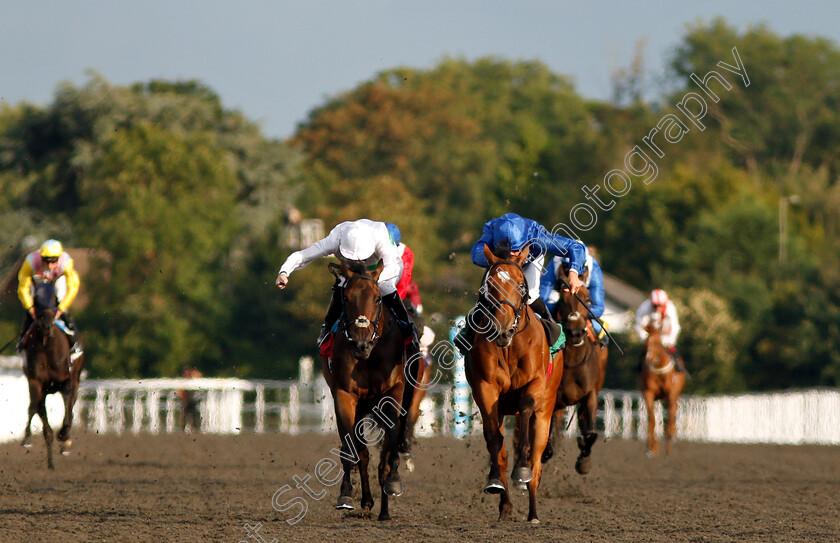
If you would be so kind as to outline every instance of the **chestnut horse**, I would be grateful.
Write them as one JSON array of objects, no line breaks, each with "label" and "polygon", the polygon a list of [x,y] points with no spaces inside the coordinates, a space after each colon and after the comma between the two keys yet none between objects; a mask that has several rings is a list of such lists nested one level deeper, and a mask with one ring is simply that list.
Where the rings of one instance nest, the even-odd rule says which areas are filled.
[{"label": "chestnut horse", "polygon": [[527,304],[528,288],[522,268],[528,257],[527,248],[514,257],[507,253],[498,257],[485,245],[484,253],[490,265],[482,281],[480,302],[468,319],[475,332],[472,345],[465,366],[466,376],[482,418],[484,436],[490,457],[490,469],[484,491],[491,494],[500,494],[499,520],[510,518],[512,509],[505,472],[507,468],[507,457],[502,430],[505,415],[517,415],[516,463],[510,476],[514,484],[527,483],[529,494],[529,521],[537,523],[537,493],[541,476],[541,459],[547,440],[558,387],[562,376],[562,350],[552,361],[545,331],[539,318]]},{"label": "chestnut horse", "polygon": [[670,454],[672,440],[675,433],[677,406],[679,397],[684,387],[686,378],[685,374],[675,371],[675,363],[661,341],[661,320],[654,318],[644,327],[648,334],[643,346],[641,370],[641,391],[646,407],[648,421],[647,456],[652,457],[658,454],[658,444],[655,434],[655,425],[654,402],[663,399],[666,403],[668,414],[665,425],[666,443],[666,455]]},{"label": "chestnut horse", "polygon": [[580,432],[578,439],[579,455],[575,464],[576,471],[584,476],[591,471],[591,449],[598,437],[596,425],[598,394],[604,383],[608,353],[607,347],[601,345],[595,336],[586,306],[590,302],[588,289],[581,287],[576,296],[567,288],[562,288],[556,308],[556,320],[563,325],[566,341],[563,352],[564,371],[555,406],[555,412],[552,419],[549,442],[543,455],[544,462],[553,456],[554,435],[562,425],[564,408],[576,405],[578,425]]},{"label": "chestnut horse", "polygon": [[401,407],[406,383],[404,372],[404,343],[396,320],[390,311],[383,306],[377,281],[384,267],[382,261],[373,272],[366,271],[363,266],[350,268],[343,262],[339,271],[345,282],[340,291],[343,312],[338,324],[339,330],[333,335],[332,357],[322,357],[322,372],[332,394],[341,446],[340,452],[344,473],[336,509],[354,510],[350,473],[354,465],[358,465],[362,492],[361,507],[370,511],[374,504],[368,478],[369,453],[367,447],[383,439],[378,473],[381,492],[380,520],[389,520],[389,496],[400,496],[403,491],[398,472],[400,432],[404,432],[406,410]]},{"label": "chestnut horse", "polygon": [[36,318],[27,334],[24,350],[25,359],[24,372],[28,382],[30,401],[27,424],[22,445],[27,447],[31,445],[31,422],[34,415],[38,414],[42,422],[47,449],[47,464],[49,469],[55,469],[52,452],[53,432],[48,421],[45,401],[47,395],[57,392],[62,394],[65,412],[62,426],[57,435],[61,454],[68,455],[71,446],[70,431],[73,420],[73,409],[77,396],[81,372],[84,366],[84,355],[70,361],[70,344],[65,334],[55,325],[57,306],[55,288],[51,283],[43,282],[36,286],[34,298]]}]

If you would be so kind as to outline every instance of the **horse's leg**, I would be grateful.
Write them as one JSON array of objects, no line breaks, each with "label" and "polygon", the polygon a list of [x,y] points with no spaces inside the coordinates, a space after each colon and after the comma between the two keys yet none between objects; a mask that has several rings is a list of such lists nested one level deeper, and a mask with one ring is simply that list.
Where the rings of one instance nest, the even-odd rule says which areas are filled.
[{"label": "horse's leg", "polygon": [[654,401],[655,403],[654,392],[651,390],[646,390],[642,393],[646,408],[648,421],[647,444],[647,456],[652,457],[658,455],[658,444],[655,435],[655,424]]},{"label": "horse's leg", "polygon": [[46,395],[42,395],[37,407],[37,412],[42,421],[43,427],[43,434],[45,439],[47,451],[48,468],[54,470],[55,468],[53,460],[52,448],[53,438],[53,432],[50,426],[47,416],[46,405],[45,406]]},{"label": "horse's leg", "polygon": [[71,379],[61,392],[64,402],[65,413],[62,426],[58,433],[57,437],[59,442],[59,450],[62,455],[68,455],[72,442],[69,436],[73,421],[73,409],[78,393],[78,383]]},{"label": "horse's leg", "polygon": [[577,472],[582,475],[589,473],[591,469],[591,459],[590,457],[592,445],[597,441],[596,419],[598,398],[596,390],[590,390],[578,405],[578,423],[581,435],[578,438],[578,445],[580,452],[575,467]]},{"label": "horse's leg", "polygon": [[482,419],[483,433],[487,449],[490,456],[490,470],[484,492],[491,494],[506,492],[506,485],[503,478],[504,471],[500,471],[500,454],[504,449],[503,436],[501,432],[500,416],[498,408],[498,391],[490,383],[480,381],[474,389],[474,396],[475,402],[479,409]]},{"label": "horse's leg", "polygon": [[[511,477],[513,484],[530,482],[533,476],[532,471],[529,465],[531,461],[531,441],[529,437],[532,417],[534,416],[537,405],[537,391],[541,386],[540,381],[532,381],[525,389],[522,393],[518,405],[518,410],[519,426],[517,432],[517,436],[518,440],[516,454],[516,462]],[[540,449],[540,455],[544,452]]]},{"label": "horse's leg", "polygon": [[[425,395],[425,390],[421,389],[415,391],[411,406],[406,419],[406,427],[404,439],[400,444],[399,449],[405,462],[405,467],[408,472],[414,472],[414,464],[412,459],[411,450],[414,439],[414,430],[420,414],[420,405]],[[429,379],[424,376],[424,383],[428,384]]]},{"label": "horse's leg", "polygon": [[552,414],[548,439],[541,459],[544,464],[546,462],[554,456],[554,447],[556,439],[556,432],[558,427],[562,427],[562,423],[563,409],[557,410]]},{"label": "horse's leg", "polygon": [[[380,456],[379,479],[381,490],[381,506],[378,521],[390,520],[389,509],[389,496],[400,496],[403,492],[403,488],[398,471],[400,459],[399,450],[399,437],[401,431],[399,425],[393,425],[385,424],[386,435],[383,442]],[[401,419],[396,407],[397,403],[395,399],[393,402],[385,402],[381,407],[381,414],[384,420],[393,421]]]},{"label": "horse's leg", "polygon": [[[361,505],[363,509],[372,510],[374,503],[370,487],[369,476],[369,467],[370,453],[366,442],[359,438],[354,432],[353,437],[355,438],[354,442],[359,456],[359,469],[361,492],[362,492]],[[360,428],[359,423],[363,417],[357,412],[357,419],[354,428]]]},{"label": "horse's leg", "polygon": [[29,388],[30,402],[28,410],[28,417],[25,431],[25,435],[21,444],[23,447],[31,447],[31,421],[38,410],[38,405],[41,399],[42,389],[40,383],[29,380]]},{"label": "horse's leg", "polygon": [[668,395],[668,417],[665,430],[666,432],[666,456],[671,454],[672,441],[676,430],[676,418],[678,406],[678,401],[679,392],[676,390],[677,386],[672,386]]},{"label": "horse's leg", "polygon": [[406,352],[406,359],[404,369],[406,378],[401,403],[402,407],[397,442],[398,448],[403,452],[408,452],[410,449],[409,438],[410,440],[409,429],[413,427],[413,423],[409,422],[412,405],[414,401],[414,397],[422,392],[415,387],[414,383],[421,383],[423,377],[424,361],[419,352],[409,356]]},{"label": "horse's leg", "polygon": [[502,439],[502,445],[497,458],[501,480],[504,489],[500,492],[499,511],[499,521],[509,520],[512,511],[512,504],[508,490],[508,484],[505,476],[508,465],[508,454],[503,442],[504,419],[503,415],[499,415],[498,422],[499,434]]},{"label": "horse's leg", "polygon": [[549,435],[553,417],[554,405],[553,401],[548,405],[542,406],[542,409],[537,411],[532,418],[529,427],[529,437],[533,447],[531,462],[532,478],[528,485],[529,497],[529,513],[528,520],[533,523],[539,523],[537,512],[537,493],[541,479],[542,465],[542,458],[544,451],[549,439]]},{"label": "horse's leg", "polygon": [[334,400],[336,419],[341,446],[341,460],[344,473],[339,496],[336,505],[336,509],[354,509],[352,495],[351,469],[360,461],[360,454],[358,450],[357,439],[355,438],[353,425],[357,403],[356,399],[344,391],[337,391],[334,395]]}]

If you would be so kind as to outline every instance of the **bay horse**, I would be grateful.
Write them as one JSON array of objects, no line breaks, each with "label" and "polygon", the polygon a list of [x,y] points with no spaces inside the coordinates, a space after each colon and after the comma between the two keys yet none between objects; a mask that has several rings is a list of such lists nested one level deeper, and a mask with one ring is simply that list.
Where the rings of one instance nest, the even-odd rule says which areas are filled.
[{"label": "bay horse", "polygon": [[[332,353],[330,357],[322,356],[322,372],[332,394],[341,448],[340,455],[344,473],[336,509],[354,510],[352,494],[351,469],[358,464],[362,493],[361,507],[370,511],[374,504],[368,478],[369,453],[367,447],[383,439],[378,474],[381,493],[380,521],[389,519],[389,496],[400,496],[403,490],[398,471],[400,458],[398,450],[401,434],[404,430],[406,410],[402,406],[406,381],[404,373],[404,343],[395,316],[383,305],[377,281],[384,267],[380,259],[377,269],[369,272],[364,267],[343,262],[335,275],[344,279],[344,286],[337,291],[341,293],[342,314],[338,322],[338,331],[333,336]],[[375,429],[378,438],[372,439],[368,437]]]},{"label": "bay horse", "polygon": [[466,376],[482,418],[484,439],[490,456],[490,470],[483,492],[500,495],[499,520],[509,519],[512,509],[506,476],[507,458],[503,435],[504,416],[517,415],[516,461],[510,476],[514,484],[527,483],[529,494],[529,522],[538,523],[537,506],[537,492],[541,477],[541,459],[547,440],[558,387],[562,377],[562,350],[552,360],[546,334],[540,319],[527,303],[528,287],[522,268],[528,257],[528,248],[513,257],[508,251],[497,257],[486,244],[484,250],[489,266],[483,277],[479,303],[467,320],[475,333],[470,351],[465,364]]},{"label": "bay horse", "polygon": [[47,395],[60,391],[64,401],[64,419],[57,436],[61,454],[68,455],[71,446],[70,431],[73,420],[73,409],[77,396],[81,372],[84,366],[84,354],[72,362],[70,358],[70,344],[67,337],[55,324],[57,308],[55,287],[50,282],[42,282],[36,286],[34,296],[36,318],[28,332],[24,350],[25,359],[24,372],[28,382],[30,401],[27,424],[22,446],[31,446],[31,422],[34,415],[38,414],[42,422],[44,436],[47,448],[47,463],[49,469],[55,469],[52,452],[53,432],[48,421],[45,401]]},{"label": "bay horse", "polygon": [[555,433],[562,428],[564,410],[571,406],[576,406],[577,418],[580,435],[577,441],[580,452],[575,464],[575,470],[583,476],[591,471],[591,449],[598,436],[596,425],[598,394],[604,384],[608,354],[607,347],[601,345],[594,333],[587,308],[590,301],[588,288],[581,287],[576,296],[567,288],[560,288],[560,298],[555,309],[557,321],[562,324],[567,339],[563,352],[563,376],[557,395],[548,444],[543,455],[544,462],[552,457],[554,451]]},{"label": "bay horse", "polygon": [[676,427],[677,404],[684,387],[686,378],[685,373],[675,371],[675,363],[668,351],[664,346],[661,338],[662,322],[656,313],[654,318],[644,327],[648,334],[644,342],[641,355],[642,359],[640,380],[642,394],[646,407],[648,421],[647,444],[647,456],[652,457],[658,454],[659,448],[655,433],[655,422],[654,403],[658,400],[665,401],[668,413],[665,424],[666,446],[666,455],[670,454],[672,441]]}]

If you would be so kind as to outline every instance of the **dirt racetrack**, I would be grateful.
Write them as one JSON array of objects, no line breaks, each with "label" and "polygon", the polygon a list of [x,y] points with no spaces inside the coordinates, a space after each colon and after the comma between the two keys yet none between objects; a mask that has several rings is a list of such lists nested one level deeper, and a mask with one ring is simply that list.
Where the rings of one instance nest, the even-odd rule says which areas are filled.
[{"label": "dirt racetrack", "polygon": [[[173,542],[250,541],[243,525],[262,523],[259,532],[267,542],[340,541],[598,541],[645,542],[840,541],[840,448],[812,446],[728,445],[676,443],[673,457],[646,459],[641,441],[601,440],[595,445],[593,473],[584,478],[572,472],[576,447],[565,439],[559,456],[548,463],[540,492],[540,525],[526,523],[527,496],[514,492],[514,521],[497,523],[497,497],[481,493],[486,474],[486,450],[479,435],[463,441],[446,438],[420,439],[415,449],[416,471],[402,474],[407,492],[392,502],[392,522],[378,522],[373,514],[333,510],[339,487],[330,487],[319,501],[296,488],[292,477],[312,476],[308,483],[315,494],[325,487],[314,480],[314,467],[337,443],[335,436],[274,434],[230,436],[182,435],[97,435],[76,431],[73,455],[56,458],[56,472],[47,472],[42,438],[29,450],[14,444],[0,445],[0,541],[121,542],[169,541]],[[299,495],[309,503],[305,517],[293,526],[284,521],[299,511],[297,507],[281,513],[272,509],[272,496],[286,483],[292,487],[276,501],[280,505]],[[374,513],[379,511],[378,492]]]}]

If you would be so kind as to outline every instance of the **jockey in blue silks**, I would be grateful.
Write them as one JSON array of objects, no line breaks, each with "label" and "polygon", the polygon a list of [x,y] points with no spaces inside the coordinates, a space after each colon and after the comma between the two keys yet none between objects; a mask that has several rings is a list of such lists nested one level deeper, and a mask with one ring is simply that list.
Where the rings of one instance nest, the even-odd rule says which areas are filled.
[{"label": "jockey in blue silks", "polygon": [[512,254],[516,254],[527,246],[529,250],[529,257],[523,270],[528,287],[528,298],[527,302],[540,317],[549,321],[553,321],[543,299],[540,296],[540,276],[543,271],[542,263],[544,255],[549,254],[556,256],[569,258],[570,264],[569,281],[574,293],[584,284],[580,278],[583,274],[586,252],[585,244],[550,232],[536,221],[522,217],[514,213],[509,213],[484,224],[481,236],[471,250],[472,261],[478,266],[488,268],[489,264],[484,254],[484,244],[488,245],[492,251],[509,246]]},{"label": "jockey in blue silks", "polygon": [[[605,298],[603,280],[603,274],[599,262],[586,251],[584,270],[582,279],[590,294],[589,310],[595,316],[600,318],[605,310]],[[561,274],[561,268],[569,269],[569,258],[554,257],[547,263],[545,272],[540,278],[540,296],[545,302],[551,314],[555,315],[555,308],[560,296],[559,291],[562,285],[557,283],[558,279]],[[591,319],[593,329],[604,345],[607,341],[606,336],[597,320]]]}]

